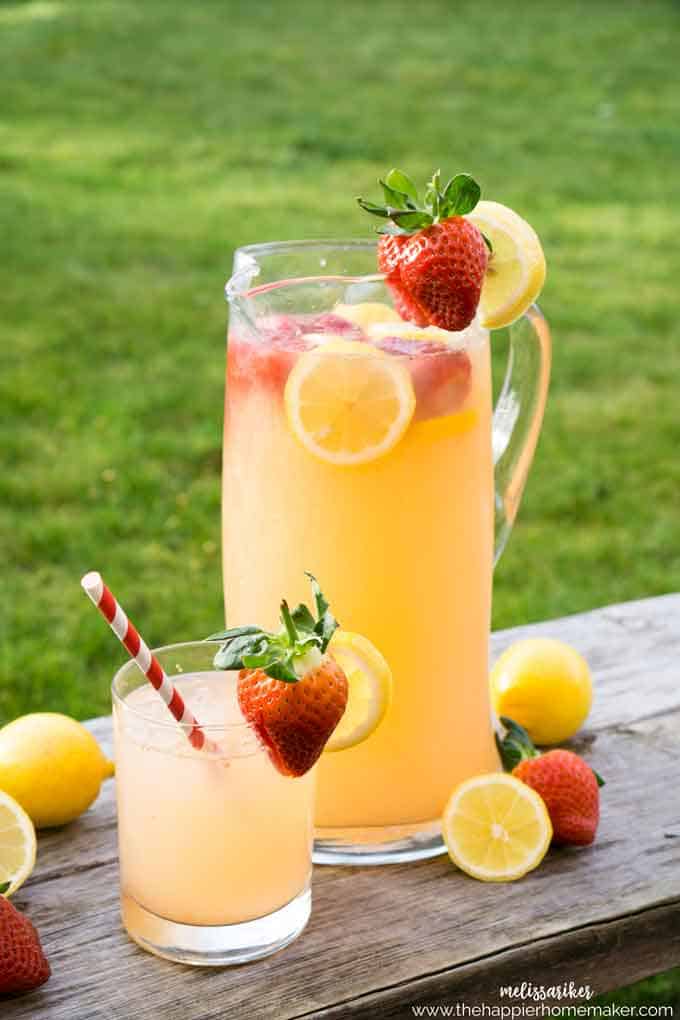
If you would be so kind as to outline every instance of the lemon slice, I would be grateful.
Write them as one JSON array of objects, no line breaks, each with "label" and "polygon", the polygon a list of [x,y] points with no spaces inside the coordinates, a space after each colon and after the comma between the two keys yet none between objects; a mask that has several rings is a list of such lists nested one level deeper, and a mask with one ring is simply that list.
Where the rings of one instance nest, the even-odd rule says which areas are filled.
[{"label": "lemon slice", "polygon": [[361,302],[354,304],[348,304],[338,303],[333,310],[336,315],[356,325],[364,330],[377,323],[402,323],[402,319],[394,308],[381,302]]},{"label": "lemon slice", "polygon": [[402,438],[412,418],[416,401],[410,374],[398,359],[361,341],[334,341],[301,354],[287,379],[284,398],[290,428],[303,445],[318,458],[335,465],[356,465],[372,461],[390,451]]},{"label": "lemon slice", "polygon": [[444,838],[452,861],[467,874],[484,881],[512,881],[525,875],[539,864],[547,852],[552,836],[552,827],[545,804],[535,791],[515,777],[501,773],[479,775],[463,782],[454,791],[444,811],[442,822]]},{"label": "lemon slice", "polygon": [[522,315],[538,296],[544,284],[546,273],[545,257],[538,237],[532,227],[515,212],[499,203],[482,200],[467,217],[490,239],[493,248],[482,289],[479,307],[481,322],[484,327],[492,329],[509,325]]},{"label": "lemon slice", "polygon": [[17,891],[34,869],[36,854],[36,836],[32,821],[20,805],[6,793],[0,790],[0,890],[9,883],[3,894],[8,897]]},{"label": "lemon slice", "polygon": [[436,342],[453,347],[462,346],[460,339],[460,334],[455,334],[434,326],[418,327],[408,322],[401,321],[391,323],[377,322],[367,326],[367,332],[370,338],[377,340],[395,337],[405,340],[424,342]]},{"label": "lemon slice", "polygon": [[339,723],[325,747],[325,751],[338,751],[354,746],[367,738],[379,726],[391,703],[393,683],[390,667],[381,654],[369,640],[362,635],[337,629],[329,645],[329,651],[347,676],[349,691],[347,706]]}]

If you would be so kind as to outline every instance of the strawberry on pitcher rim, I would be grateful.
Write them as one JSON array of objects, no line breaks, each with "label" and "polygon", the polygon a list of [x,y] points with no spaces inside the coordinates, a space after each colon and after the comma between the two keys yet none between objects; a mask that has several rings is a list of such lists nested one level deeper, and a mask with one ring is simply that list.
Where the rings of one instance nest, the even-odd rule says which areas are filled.
[{"label": "strawberry on pitcher rim", "polygon": [[394,168],[380,183],[385,197],[384,206],[358,198],[359,205],[367,212],[390,222],[383,228],[378,245],[378,268],[384,273],[397,310],[402,317],[420,326],[433,325],[451,331],[463,330],[475,318],[489,257],[489,244],[478,227],[464,216],[473,210],[480,197],[480,187],[469,174],[459,173],[443,184],[438,170],[427,185],[421,202],[415,183],[406,174]]},{"label": "strawberry on pitcher rim", "polygon": [[519,214],[495,201],[480,201],[481,189],[473,177],[465,173],[456,174],[444,185],[439,171],[434,172],[421,201],[414,181],[400,170],[392,169],[380,183],[383,191],[384,205],[358,198],[359,205],[370,214],[388,221],[379,232],[377,263],[391,292],[395,309],[401,318],[420,327],[435,326],[454,332],[464,329],[476,317],[484,328],[495,329],[511,324],[525,312],[540,293],[546,277],[545,257],[537,234]]}]

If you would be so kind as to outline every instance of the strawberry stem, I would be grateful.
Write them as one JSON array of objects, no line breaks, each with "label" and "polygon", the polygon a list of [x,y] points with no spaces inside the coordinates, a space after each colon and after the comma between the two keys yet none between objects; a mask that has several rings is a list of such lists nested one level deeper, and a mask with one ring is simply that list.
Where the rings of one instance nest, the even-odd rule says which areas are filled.
[{"label": "strawberry stem", "polygon": [[287,601],[284,598],[281,603],[280,611],[282,619],[292,647],[298,642],[299,636],[290,612]]},{"label": "strawberry stem", "polygon": [[497,747],[505,770],[510,772],[522,761],[540,756],[526,730],[510,718],[501,716],[500,721],[507,732],[502,740],[496,733],[495,738]]},{"label": "strawberry stem", "polygon": [[425,188],[423,201],[419,199],[417,188],[411,178],[399,170],[393,169],[379,183],[383,192],[384,204],[376,203],[358,197],[357,202],[363,210],[376,217],[390,221],[380,233],[410,234],[454,216],[462,216],[472,211],[479,200],[481,193],[478,183],[467,173],[456,174],[444,186],[439,169],[435,172]]}]

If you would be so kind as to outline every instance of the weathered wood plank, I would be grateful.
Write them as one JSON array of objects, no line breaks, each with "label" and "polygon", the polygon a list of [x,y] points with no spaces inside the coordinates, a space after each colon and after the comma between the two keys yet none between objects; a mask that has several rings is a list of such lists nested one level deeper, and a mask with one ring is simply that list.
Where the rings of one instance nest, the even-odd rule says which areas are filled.
[{"label": "weathered wood plank", "polygon": [[[501,1004],[536,1003],[529,987],[518,995],[502,994],[505,987],[520,989],[522,985],[565,989],[570,984],[604,993],[674,966],[680,958],[680,902],[674,901],[668,904],[532,942],[530,953],[526,946],[498,954],[492,954],[450,971],[434,974],[360,998],[348,997],[336,1006],[300,1015],[296,1020],[362,1020],[392,1020],[413,1016],[412,1006],[496,1003]],[[588,1002],[577,991],[577,995],[552,1000],[551,1005]]]},{"label": "weathered wood plank", "polygon": [[[665,832],[680,832],[678,740],[680,729],[680,596],[670,596],[494,635],[494,650],[527,633],[547,633],[569,640],[583,651],[594,666],[598,693],[592,725],[578,741],[595,767],[607,777],[599,842],[592,849],[552,851],[542,867],[522,882],[506,886],[484,886],[455,871],[446,859],[379,869],[315,869],[313,918],[303,937],[279,955],[250,966],[214,972],[193,970],[150,958],[130,943],[119,926],[113,783],[108,784],[96,807],[71,827],[41,835],[38,869],[15,899],[40,928],[54,975],[45,989],[1,1005],[6,1020],[137,1019],[219,1020],[228,1014],[247,1020],[292,1020],[299,1017],[400,1016],[405,1005],[454,1000],[475,1001],[507,975],[550,984],[550,975],[565,974],[570,960],[598,991],[626,981],[680,962],[677,928],[680,911],[680,838],[667,838]],[[110,719],[89,724],[105,746],[110,739]],[[664,949],[653,949],[659,931],[664,931]]]},{"label": "weathered wood plank", "polygon": [[[669,718],[636,723],[625,730],[596,734],[590,756],[607,777],[599,842],[591,849],[553,851],[541,868],[521,883],[505,886],[483,886],[456,872],[446,859],[383,869],[316,869],[314,916],[305,935],[285,952],[248,968],[205,974],[152,960],[128,944],[117,919],[117,875],[114,863],[28,886],[20,897],[41,929],[55,972],[45,991],[12,1005],[11,1020],[58,1020],[87,1014],[105,999],[110,1018],[134,1004],[135,1017],[217,1018],[234,1009],[239,1017],[280,1020],[312,1013],[346,999],[348,988],[354,997],[384,995],[384,989],[403,989],[438,974],[438,988],[455,988],[457,972],[474,961],[513,951],[534,961],[533,981],[538,979],[532,941],[552,938],[556,947],[567,932],[579,931],[582,953],[599,949],[599,928],[613,919],[664,904],[669,911],[680,911],[680,840],[663,836],[680,824],[677,798],[668,797],[668,776],[675,761],[680,712]],[[661,964],[674,963],[675,946]],[[643,775],[649,796],[639,789]],[[74,1001],[84,1013],[71,1012]]]}]

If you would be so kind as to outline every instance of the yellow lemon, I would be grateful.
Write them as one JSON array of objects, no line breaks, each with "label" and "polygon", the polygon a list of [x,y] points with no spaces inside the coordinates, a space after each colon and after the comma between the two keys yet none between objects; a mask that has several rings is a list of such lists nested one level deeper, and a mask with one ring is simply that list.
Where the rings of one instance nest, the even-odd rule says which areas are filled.
[{"label": "yellow lemon", "polygon": [[510,881],[520,878],[536,867],[544,857],[552,839],[552,826],[544,801],[534,790],[513,776],[500,773],[491,773],[472,778],[461,783],[454,791],[444,811],[442,822],[443,834],[451,859],[461,870],[482,881]]},{"label": "yellow lemon", "polygon": [[373,733],[384,717],[391,703],[393,683],[391,670],[385,659],[374,645],[362,635],[338,629],[332,637],[328,650],[345,673],[348,683],[348,702],[342,717],[325,748],[326,752],[338,751],[357,745]]},{"label": "yellow lemon", "polygon": [[34,868],[36,855],[36,837],[33,823],[22,807],[6,793],[0,791],[0,894],[9,897],[18,889],[29,876]]},{"label": "yellow lemon", "polygon": [[390,451],[403,436],[411,421],[416,401],[409,371],[399,360],[361,341],[333,341],[302,354],[289,375],[284,392],[285,405],[290,428],[303,445],[318,458],[334,465],[355,465],[374,460]]},{"label": "yellow lemon", "polygon": [[544,284],[546,273],[545,257],[538,236],[531,226],[511,209],[496,202],[482,200],[467,216],[492,243],[492,251],[483,284],[479,306],[481,324],[486,328],[493,329],[509,325],[523,314],[536,299]]},{"label": "yellow lemon", "polygon": [[113,774],[113,764],[105,758],[96,740],[88,730],[74,719],[58,713],[33,713],[19,718],[0,729],[0,789],[17,800],[38,828],[62,825],[75,819],[91,805],[98,795],[102,781]]},{"label": "yellow lemon", "polygon": [[491,671],[490,682],[492,703],[496,713],[510,718],[526,729],[534,743],[541,745],[560,744],[573,736],[587,718],[592,702],[592,682],[589,668],[584,658],[573,648],[558,639],[533,638],[516,641],[500,657]]}]

